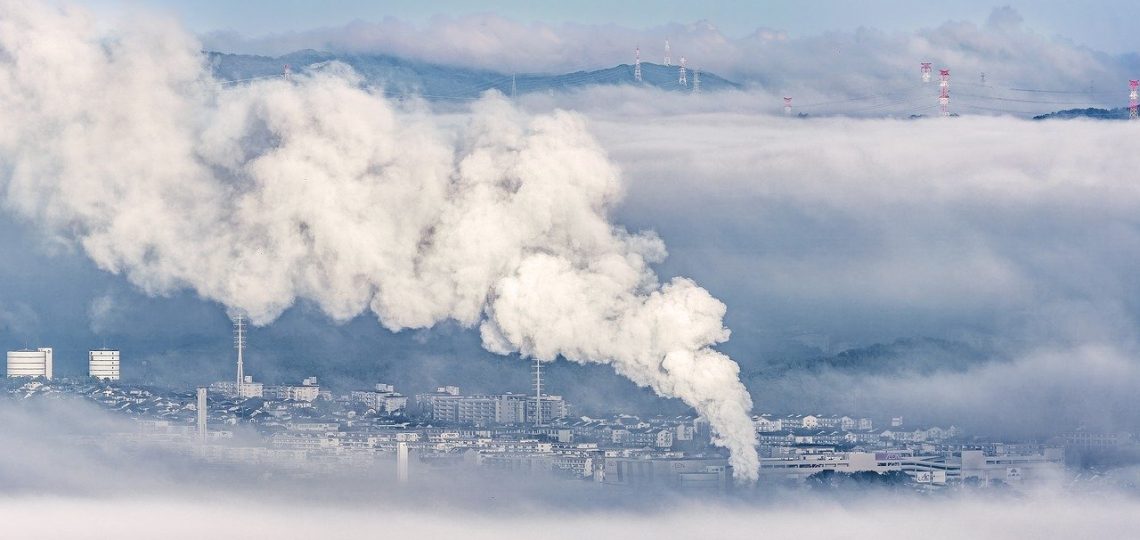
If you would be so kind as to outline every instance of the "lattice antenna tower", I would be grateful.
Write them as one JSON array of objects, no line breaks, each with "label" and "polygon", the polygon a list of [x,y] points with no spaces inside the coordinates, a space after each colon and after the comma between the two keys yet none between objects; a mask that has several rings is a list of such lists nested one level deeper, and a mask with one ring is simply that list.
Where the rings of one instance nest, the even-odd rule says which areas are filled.
[{"label": "lattice antenna tower", "polygon": [[949,103],[950,99],[949,92],[950,70],[946,69],[940,69],[940,94],[939,99],[940,115],[943,117],[949,117]]},{"label": "lattice antenna tower", "polygon": [[237,384],[240,385],[244,380],[244,376],[243,355],[246,344],[245,326],[244,319],[241,315],[237,315],[234,320],[233,334],[234,336],[234,345],[237,352]]},{"label": "lattice antenna tower", "polygon": [[922,83],[928,83],[931,81],[932,67],[932,63],[928,62],[923,62],[919,65],[921,66]]},{"label": "lattice antenna tower", "polygon": [[792,113],[792,97],[787,97],[783,97],[784,105],[784,114],[790,116]]},{"label": "lattice antenna tower", "polygon": [[517,90],[516,79],[516,75],[512,73],[511,88],[511,97],[513,100],[516,96]]},{"label": "lattice antenna tower", "polygon": [[679,69],[679,85],[684,86],[688,86],[687,78],[686,61],[685,57],[683,55],[680,60]]},{"label": "lattice antenna tower", "polygon": [[291,66],[288,64],[284,64],[282,74],[284,81],[291,81],[291,74],[292,76]]},{"label": "lattice antenna tower", "polygon": [[640,57],[640,50],[638,46],[635,50],[635,54],[634,77],[636,82],[642,82],[642,75]]},{"label": "lattice antenna tower", "polygon": [[1129,102],[1129,118],[1132,120],[1138,120],[1138,109],[1140,109],[1140,90],[1137,89],[1140,87],[1140,80],[1129,80],[1130,87]]},{"label": "lattice antenna tower", "polygon": [[664,63],[663,61],[664,66],[671,66],[670,45],[668,38],[665,42],[665,48]]},{"label": "lattice antenna tower", "polygon": [[700,68],[694,68],[693,93],[696,94],[700,94],[701,90],[700,75]]},{"label": "lattice antenna tower", "polygon": [[535,404],[535,425],[538,426],[542,425],[542,403],[543,399],[542,392],[542,370],[541,361],[536,357],[534,361],[533,372],[534,370]]}]

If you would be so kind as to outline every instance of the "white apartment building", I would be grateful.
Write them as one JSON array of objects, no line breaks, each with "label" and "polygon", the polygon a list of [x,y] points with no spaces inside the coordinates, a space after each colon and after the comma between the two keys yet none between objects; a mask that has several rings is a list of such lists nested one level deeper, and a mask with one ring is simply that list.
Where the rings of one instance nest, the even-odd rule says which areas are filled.
[{"label": "white apartment building", "polygon": [[116,350],[102,349],[89,351],[89,376],[91,377],[109,381],[116,381],[120,380],[120,351]]},{"label": "white apartment building", "polygon": [[387,414],[394,414],[404,410],[407,404],[408,398],[395,391],[394,385],[389,384],[379,383],[374,386],[374,390],[368,391],[352,391],[350,394],[351,401],[355,403],[361,403],[379,412]]},{"label": "white apartment building", "polygon": [[316,400],[320,394],[320,388],[316,377],[309,377],[304,379],[300,385],[290,384],[266,387],[264,391],[263,397],[284,400],[312,402]]},{"label": "white apartment building", "polygon": [[26,349],[7,352],[7,377],[44,377],[51,380],[53,374],[53,351],[51,347],[34,349]]},{"label": "white apartment building", "polygon": [[263,383],[253,381],[253,377],[249,375],[245,375],[241,383],[236,385],[236,391],[237,397],[241,399],[258,398],[262,398],[264,393],[264,387]]}]

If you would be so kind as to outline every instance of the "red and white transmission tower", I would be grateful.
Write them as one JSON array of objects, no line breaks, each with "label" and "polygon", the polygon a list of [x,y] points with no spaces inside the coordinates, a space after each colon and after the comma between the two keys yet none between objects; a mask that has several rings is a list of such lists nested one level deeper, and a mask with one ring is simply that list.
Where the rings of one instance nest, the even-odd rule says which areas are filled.
[{"label": "red and white transmission tower", "polygon": [[931,81],[932,67],[932,63],[928,62],[924,62],[920,64],[921,66],[921,70],[922,80],[924,83],[928,83]]},{"label": "red and white transmission tower", "polygon": [[663,65],[667,66],[671,66],[670,45],[668,39],[665,42],[665,52]]},{"label": "red and white transmission tower", "polygon": [[694,69],[694,80],[693,93],[697,94],[701,94],[700,71],[699,67]]},{"label": "red and white transmission tower", "polygon": [[680,60],[679,75],[679,85],[684,86],[688,85],[687,79],[686,64],[686,60],[683,55]]},{"label": "red and white transmission tower", "polygon": [[940,69],[940,94],[939,99],[940,111],[940,115],[944,117],[949,117],[949,100],[950,102],[949,89],[950,71],[947,69]]},{"label": "red and white transmission tower", "polygon": [[783,97],[784,103],[784,115],[791,115],[792,111],[792,97]]},{"label": "red and white transmission tower", "polygon": [[635,56],[634,77],[636,82],[642,82],[642,75],[640,59],[640,51],[639,47],[635,49]]},{"label": "red and white transmission tower", "polygon": [[1130,80],[1129,84],[1130,84],[1129,118],[1135,121],[1138,117],[1138,108],[1140,108],[1140,90],[1137,89],[1140,87],[1140,80]]},{"label": "red and white transmission tower", "polygon": [[286,82],[291,80],[291,66],[288,64],[283,64],[283,78]]}]

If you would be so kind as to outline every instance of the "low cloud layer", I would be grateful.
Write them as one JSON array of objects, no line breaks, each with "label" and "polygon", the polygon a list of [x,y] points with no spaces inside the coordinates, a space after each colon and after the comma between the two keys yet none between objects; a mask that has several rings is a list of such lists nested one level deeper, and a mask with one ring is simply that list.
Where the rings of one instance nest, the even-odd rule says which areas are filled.
[{"label": "low cloud layer", "polygon": [[[365,530],[392,530],[431,537],[458,536],[475,539],[531,538],[537,529],[549,538],[644,536],[658,538],[694,538],[716,531],[717,538],[755,538],[757,532],[805,539],[842,537],[856,539],[910,538],[919,530],[925,539],[961,538],[996,539],[1016,537],[1129,538],[1140,524],[1136,518],[1140,505],[1134,498],[1103,497],[1079,498],[1053,495],[1014,500],[895,501],[874,499],[850,505],[816,502],[761,510],[697,505],[661,514],[605,512],[494,517],[477,514],[453,514],[447,520],[429,512],[317,507],[310,504],[267,504],[259,500],[223,501],[182,500],[174,498],[151,500],[80,500],[51,497],[27,499],[6,503],[0,513],[10,530],[26,538],[64,538],[90,535],[92,523],[99,523],[99,533],[127,540],[149,538],[161,529],[163,538],[199,538],[224,530],[235,536],[271,536],[281,538],[351,536]],[[47,525],[29,517],[63,512],[70,518]],[[132,520],[103,520],[108,515],[132,515]],[[165,530],[172,523],[180,524],[176,529]]]},{"label": "low cloud layer", "polygon": [[[105,438],[108,433],[133,432],[137,426],[77,400],[31,400],[16,403],[6,400],[0,403],[0,443],[10,450],[0,467],[4,490],[0,517],[9,536],[41,539],[88,537],[191,539],[225,534],[238,536],[292,538],[352,536],[363,531],[382,530],[429,537],[530,538],[537,529],[550,538],[614,537],[695,538],[715,531],[719,538],[755,538],[758,532],[800,538],[912,538],[918,529],[929,538],[1090,537],[1127,539],[1140,523],[1140,497],[1127,487],[1099,483],[1094,490],[1066,487],[1069,478],[1044,479],[1042,483],[1026,484],[1016,493],[997,489],[934,493],[923,497],[906,492],[817,493],[765,484],[724,494],[631,491],[587,482],[526,477],[494,470],[494,488],[488,488],[488,476],[463,468],[414,467],[410,484],[400,486],[391,481],[391,461],[379,460],[376,469],[357,468],[352,474],[278,475],[269,465],[251,464],[238,468],[205,465],[180,454],[170,444],[118,446]],[[76,444],[70,436],[100,436],[96,445]]]},{"label": "low cloud layer", "polygon": [[643,61],[663,63],[665,39],[670,39],[673,63],[685,55],[690,65],[761,87],[774,94],[794,96],[805,112],[818,112],[842,106],[849,111],[918,102],[936,90],[919,83],[919,62],[929,62],[952,71],[954,101],[963,112],[987,114],[994,112],[1040,112],[1082,106],[1123,106],[1127,101],[1127,80],[1140,73],[1140,58],[1101,53],[1060,37],[1051,37],[1025,25],[1020,14],[1008,7],[995,9],[986,21],[936,21],[910,32],[889,32],[868,28],[793,38],[778,30],[762,28],[743,38],[728,37],[708,21],[640,29],[611,25],[523,23],[497,15],[439,16],[421,25],[390,18],[374,22],[358,21],[342,27],[253,38],[223,33],[204,37],[206,47],[220,51],[282,54],[307,47],[351,54],[386,54],[449,65],[473,66],[504,72],[543,72],[594,69],[633,62],[633,47],[641,47]]},{"label": "low cloud layer", "polygon": [[[1139,382],[1135,328],[1140,316],[1140,289],[1132,277],[1140,251],[1140,193],[1133,180],[1140,161],[1131,149],[1132,126],[1122,122],[1036,122],[1006,118],[971,117],[921,120],[792,119],[750,112],[685,112],[677,105],[704,100],[680,97],[613,99],[622,92],[598,90],[606,98],[577,97],[594,131],[630,180],[630,192],[617,215],[633,228],[652,223],[673,252],[660,271],[694,276],[729,303],[728,321],[736,332],[728,350],[744,363],[759,408],[779,412],[790,409],[878,414],[909,410],[931,421],[959,423],[983,432],[1043,433],[1082,425],[1135,430],[1140,418],[1127,407],[1129,385]],[[793,344],[816,351],[798,353],[809,368],[809,358],[914,336],[936,337],[975,346],[989,363],[948,365],[941,372],[877,372],[871,364],[846,370],[784,371]]]}]

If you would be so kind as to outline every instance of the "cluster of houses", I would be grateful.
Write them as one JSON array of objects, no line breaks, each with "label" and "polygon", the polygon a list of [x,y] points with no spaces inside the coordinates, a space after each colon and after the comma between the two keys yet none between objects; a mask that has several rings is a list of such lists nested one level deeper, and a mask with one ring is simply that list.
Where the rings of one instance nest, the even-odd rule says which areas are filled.
[{"label": "cluster of houses", "polygon": [[[297,386],[300,392],[263,391],[257,400],[234,394],[200,393],[197,404],[192,393],[82,380],[33,380],[9,386],[8,393],[17,398],[79,394],[135,421],[139,429],[131,433],[107,433],[103,440],[142,445],[162,445],[210,463],[279,467],[310,475],[315,470],[342,471],[384,466],[403,450],[417,466],[472,466],[508,472],[551,474],[609,484],[632,486],[651,485],[720,489],[728,486],[732,471],[724,451],[712,446],[709,421],[693,415],[645,417],[623,413],[604,417],[564,416],[564,402],[551,396],[463,396],[454,387],[420,396],[412,415],[406,414],[407,398],[386,383],[334,397],[310,379]],[[820,472],[904,472],[920,483],[935,485],[970,481],[1010,483],[1060,465],[1059,448],[1039,445],[982,444],[962,438],[957,427],[910,427],[899,417],[889,419],[878,429],[870,418],[833,415],[760,415],[753,417],[761,459],[761,479],[798,482]],[[260,434],[259,440],[232,436],[239,424]],[[1077,442],[1101,445],[1101,439],[1082,435]],[[542,410],[543,421],[530,423],[532,413]]]},{"label": "cluster of houses", "polygon": [[791,414],[783,416],[762,414],[752,417],[762,454],[771,455],[785,452],[790,447],[817,445],[860,447],[875,449],[889,448],[910,443],[938,443],[957,437],[961,434],[957,427],[914,427],[904,426],[902,417],[892,417],[887,428],[875,429],[871,418],[834,415],[811,415]]}]

